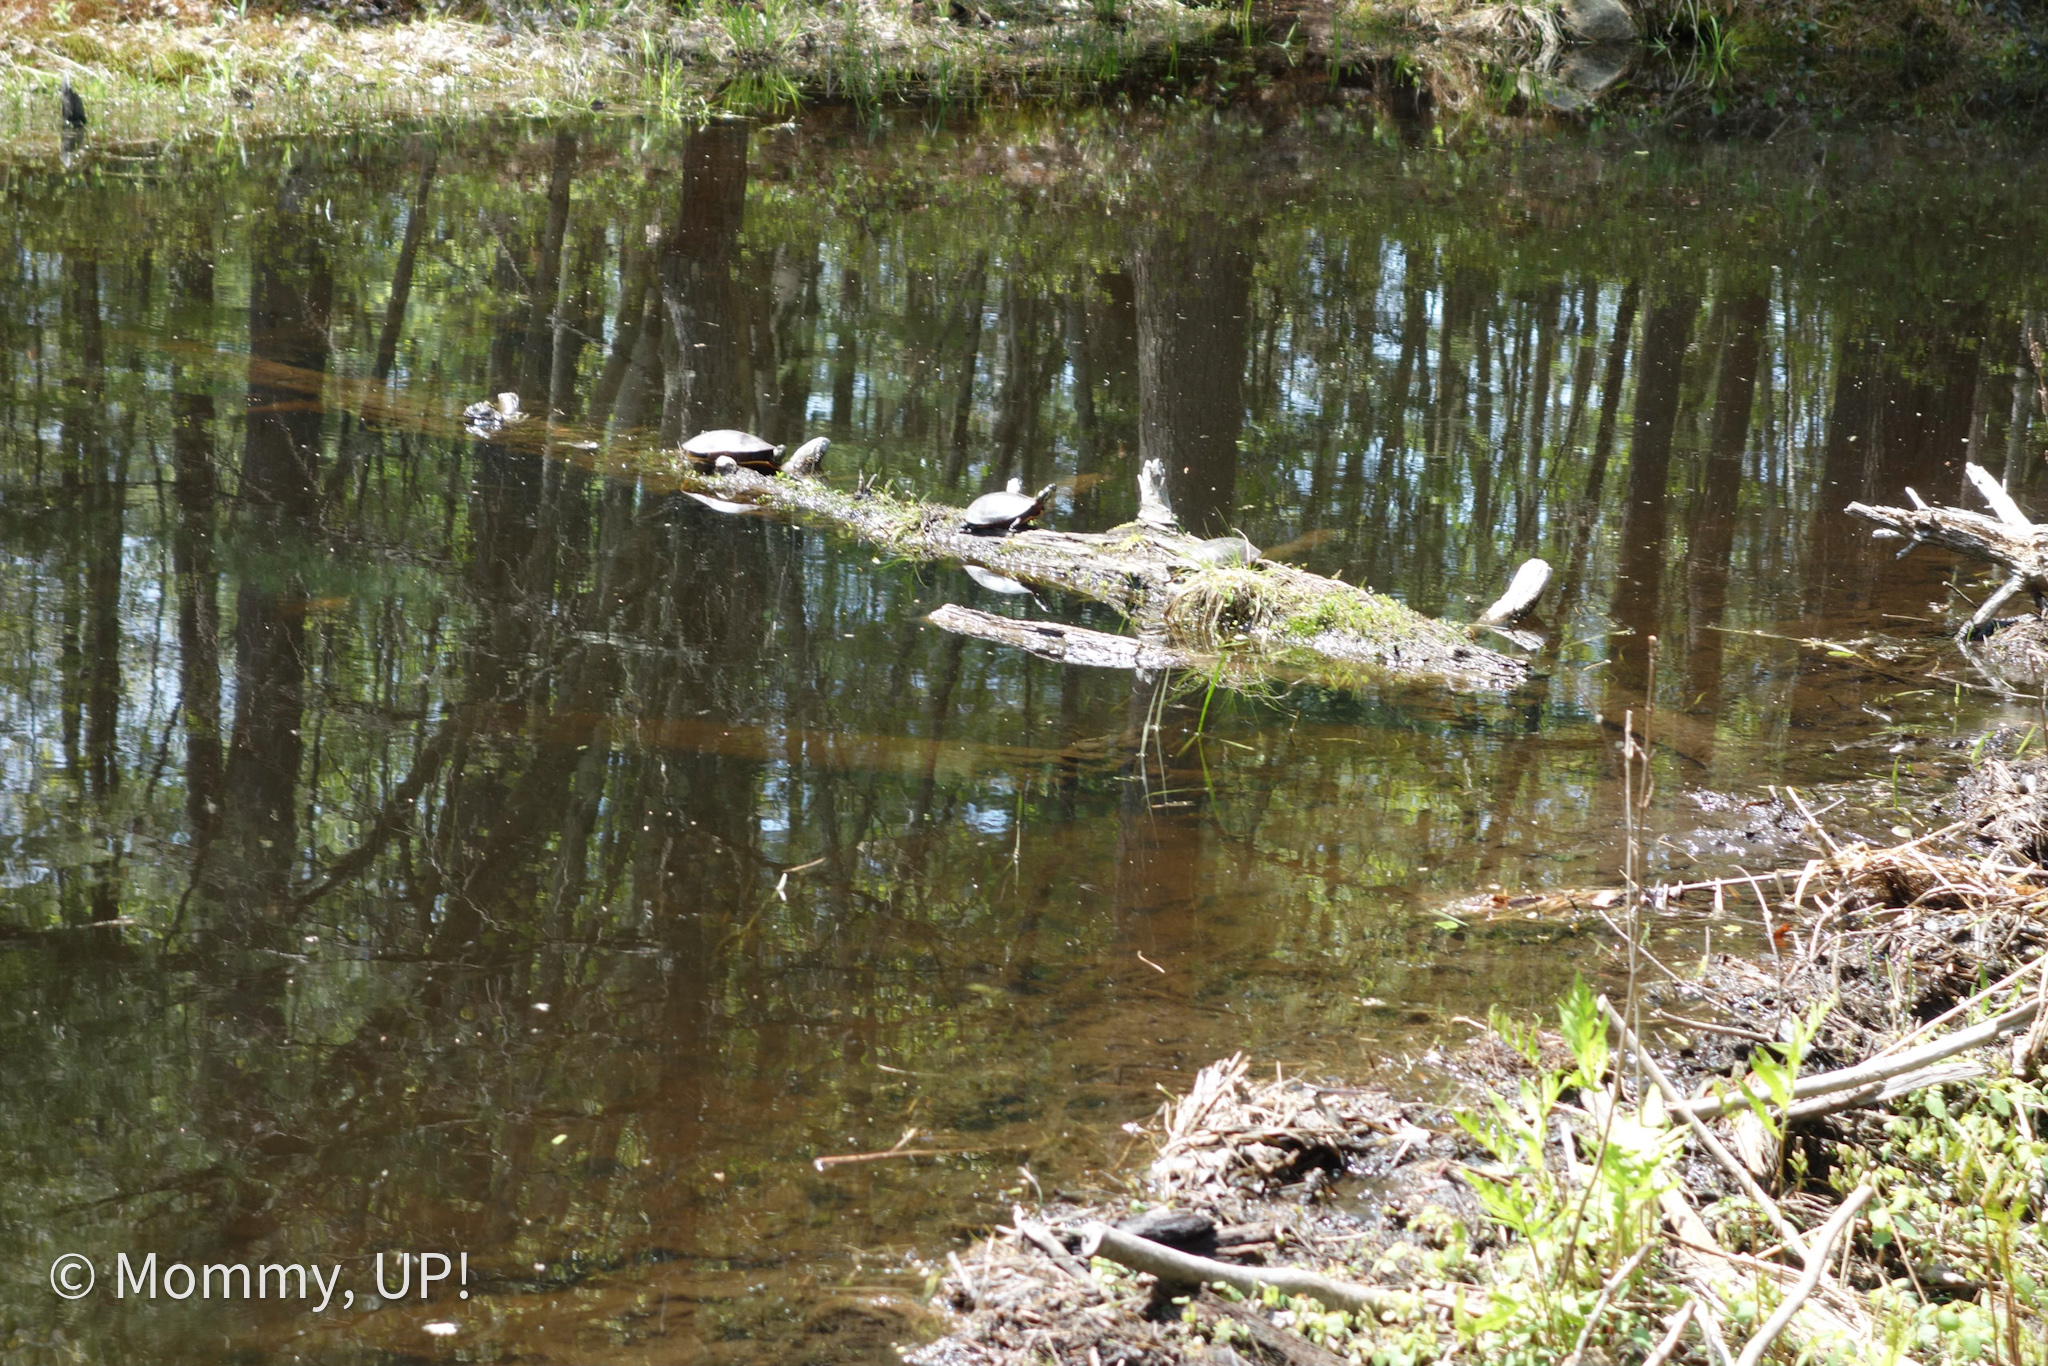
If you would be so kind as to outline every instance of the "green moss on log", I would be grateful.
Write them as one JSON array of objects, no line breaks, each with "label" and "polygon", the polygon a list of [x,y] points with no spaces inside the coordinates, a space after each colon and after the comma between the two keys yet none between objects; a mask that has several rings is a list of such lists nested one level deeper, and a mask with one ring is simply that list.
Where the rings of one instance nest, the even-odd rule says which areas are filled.
[{"label": "green moss on log", "polygon": [[1181,579],[1163,614],[1168,637],[1183,649],[1214,650],[1247,645],[1282,655],[1292,654],[1321,661],[1343,660],[1395,671],[1461,675],[1499,687],[1520,680],[1521,665],[1474,643],[1464,628],[1425,616],[1384,595],[1268,561],[1255,566],[1206,569]]}]

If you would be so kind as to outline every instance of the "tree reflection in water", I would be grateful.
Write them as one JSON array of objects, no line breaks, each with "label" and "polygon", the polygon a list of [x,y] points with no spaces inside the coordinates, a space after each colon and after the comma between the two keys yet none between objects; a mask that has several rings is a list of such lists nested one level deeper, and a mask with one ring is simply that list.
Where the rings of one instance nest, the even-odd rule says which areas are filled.
[{"label": "tree reflection in water", "polygon": [[[2043,167],[1988,151],[1967,169],[1838,144],[1823,171],[1783,148],[1618,158],[1599,140],[1443,152],[1330,117],[1132,121],[1068,110],[888,136],[817,121],[795,136],[516,124],[165,155],[128,176],[12,167],[0,273],[0,622],[11,664],[0,700],[4,1138],[7,1354],[147,1358],[414,1353],[424,1318],[456,1313],[477,1353],[587,1360],[644,1349],[700,1360],[873,1356],[890,1323],[835,1339],[821,1291],[872,1251],[935,1246],[1011,1184],[1021,1154],[1043,1181],[1088,1182],[1173,1077],[1236,1047],[1357,1076],[1408,1048],[1407,1016],[1542,999],[1590,950],[1539,925],[1447,932],[1436,907],[1481,887],[1584,882],[1618,863],[1618,774],[1602,716],[1640,705],[1658,635],[1664,860],[1718,857],[1684,792],[1853,774],[1832,749],[1880,737],[1866,701],[1924,728],[1936,704],[1858,666],[1734,632],[1858,635],[1941,594],[1943,563],[1891,559],[1836,513],[1851,497],[1954,496],[1963,456],[1997,461],[2024,502],[2043,500],[2031,373],[2014,378]],[[658,447],[727,424],[785,443],[831,434],[834,479],[871,471],[955,501],[1010,478],[1067,481],[1051,521],[1100,529],[1133,515],[1135,462],[1160,457],[1183,515],[1456,617],[1532,552],[1559,566],[1540,681],[1507,700],[1368,687],[1211,698],[1203,680],[1079,674],[933,633],[921,614],[973,587],[798,527],[714,515],[665,489]],[[359,1288],[378,1250],[469,1251],[477,1299],[315,1319],[280,1305],[65,1306],[36,1293],[48,1240],[92,1254],[342,1262]],[[816,1153],[888,1146],[910,1127],[984,1154],[939,1168],[814,1172]],[[453,415],[501,388],[554,419],[471,439]]]}]

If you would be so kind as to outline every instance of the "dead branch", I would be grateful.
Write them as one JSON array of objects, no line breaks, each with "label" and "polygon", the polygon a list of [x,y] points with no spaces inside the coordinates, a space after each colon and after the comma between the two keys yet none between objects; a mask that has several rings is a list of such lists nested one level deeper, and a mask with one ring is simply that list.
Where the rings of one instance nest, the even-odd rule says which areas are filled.
[{"label": "dead branch", "polygon": [[1759,1187],[1744,1165],[1730,1153],[1692,1111],[1683,1105],[1683,1097],[1609,1000],[1603,995],[1599,1001],[1601,1009],[1618,1033],[1625,1050],[1631,1052],[1657,1087],[1669,1109],[1685,1121],[1708,1154],[1732,1176],[1743,1191],[1762,1211],[1789,1249],[1803,1253],[1806,1246],[1802,1236],[1787,1220],[1775,1201]]},{"label": "dead branch", "polygon": [[1815,1236],[1805,1260],[1805,1270],[1775,1311],[1745,1346],[1736,1366],[1756,1366],[1763,1354],[1791,1322],[1806,1300],[1826,1276],[1829,1258],[1835,1243],[1852,1224],[1860,1209],[1875,1193],[1866,1182],[1856,1188]]},{"label": "dead branch", "polygon": [[1445,1290],[1406,1292],[1342,1281],[1292,1267],[1252,1267],[1189,1254],[1118,1230],[1102,1223],[1091,1223],[1083,1228],[1082,1257],[1103,1257],[1171,1284],[1190,1285],[1225,1284],[1245,1295],[1256,1295],[1269,1285],[1287,1295],[1313,1297],[1326,1308],[1373,1315],[1410,1313],[1418,1306],[1449,1310],[1454,1304],[1465,1312],[1479,1313],[1481,1303]]},{"label": "dead branch", "polygon": [[[1794,1099],[1825,1096],[1900,1077],[1957,1054],[1992,1043],[2031,1024],[2041,1008],[2038,999],[1964,1030],[1959,1030],[1911,1050],[1888,1057],[1880,1057],[1845,1068],[1801,1078],[1793,1087]],[[1714,1118],[1747,1105],[1740,1094],[1695,1100],[1674,1099],[1673,1111],[1703,1120]]]},{"label": "dead branch", "polygon": [[933,611],[927,619],[947,631],[1023,650],[1038,657],[1075,666],[1120,669],[1202,669],[1213,664],[1215,656],[1203,656],[1148,641],[1045,620],[1021,620],[999,616],[948,603]]},{"label": "dead branch", "polygon": [[1904,490],[1914,505],[1910,508],[1848,504],[1846,512],[1878,525],[1877,536],[1907,539],[1903,552],[1921,544],[1938,545],[1968,557],[2005,568],[2008,577],[1977,610],[1960,634],[1965,636],[1993,618],[1999,607],[2023,589],[2039,595],[2048,591],[2048,527],[2029,520],[1994,477],[1973,462],[1965,467],[1971,482],[1993,507],[1996,517],[1959,509],[1929,506],[1910,486]]}]

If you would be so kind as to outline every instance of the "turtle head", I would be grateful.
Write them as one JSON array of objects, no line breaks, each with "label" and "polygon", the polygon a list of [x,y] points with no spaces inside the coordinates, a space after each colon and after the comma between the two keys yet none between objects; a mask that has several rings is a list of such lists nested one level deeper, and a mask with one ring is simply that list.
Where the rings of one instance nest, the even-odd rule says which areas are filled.
[{"label": "turtle head", "polygon": [[1046,505],[1058,487],[1056,483],[1049,484],[1037,493],[1035,500],[1039,505]]}]

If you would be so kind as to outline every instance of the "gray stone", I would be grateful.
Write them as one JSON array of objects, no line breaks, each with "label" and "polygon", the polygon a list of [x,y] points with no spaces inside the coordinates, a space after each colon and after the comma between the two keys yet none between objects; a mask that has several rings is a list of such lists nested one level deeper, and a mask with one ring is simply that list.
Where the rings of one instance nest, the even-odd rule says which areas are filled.
[{"label": "gray stone", "polygon": [[1571,34],[1582,41],[1590,43],[1631,42],[1636,38],[1635,26],[1628,10],[1619,0],[1562,0],[1562,17]]},{"label": "gray stone", "polygon": [[1567,52],[1559,62],[1557,72],[1558,78],[1581,95],[1588,97],[1596,96],[1612,86],[1627,70],[1635,49],[1611,44],[1576,49]]}]

